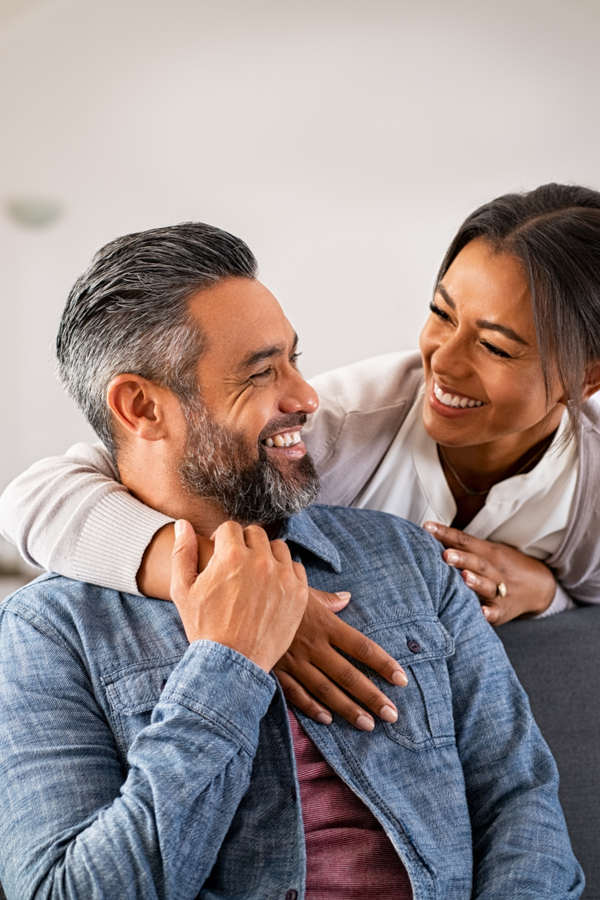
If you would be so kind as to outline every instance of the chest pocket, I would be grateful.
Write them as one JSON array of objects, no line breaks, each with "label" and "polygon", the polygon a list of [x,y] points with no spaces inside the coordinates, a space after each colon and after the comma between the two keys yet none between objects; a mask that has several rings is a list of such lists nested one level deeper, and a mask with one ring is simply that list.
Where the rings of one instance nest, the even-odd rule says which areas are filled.
[{"label": "chest pocket", "polygon": [[379,624],[363,630],[366,635],[378,644],[404,667],[409,683],[403,688],[393,686],[376,674],[373,679],[384,693],[395,703],[398,711],[397,723],[382,723],[390,739],[412,750],[420,750],[454,744],[455,738],[451,691],[446,661],[454,652],[454,643],[452,637],[436,617],[418,617]]},{"label": "chest pocket", "polygon": [[161,693],[169,676],[182,657],[178,656],[171,659],[150,660],[129,666],[104,675],[102,679],[106,689],[110,712],[120,752],[125,760],[130,746],[138,732],[149,725],[153,710],[160,698]]}]

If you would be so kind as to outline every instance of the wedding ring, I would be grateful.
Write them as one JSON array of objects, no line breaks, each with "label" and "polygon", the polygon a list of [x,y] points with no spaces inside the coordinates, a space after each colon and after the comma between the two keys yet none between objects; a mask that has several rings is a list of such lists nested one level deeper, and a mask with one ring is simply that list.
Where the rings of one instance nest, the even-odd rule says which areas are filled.
[{"label": "wedding ring", "polygon": [[507,593],[507,587],[505,583],[501,582],[497,584],[496,596],[498,596],[505,597]]}]

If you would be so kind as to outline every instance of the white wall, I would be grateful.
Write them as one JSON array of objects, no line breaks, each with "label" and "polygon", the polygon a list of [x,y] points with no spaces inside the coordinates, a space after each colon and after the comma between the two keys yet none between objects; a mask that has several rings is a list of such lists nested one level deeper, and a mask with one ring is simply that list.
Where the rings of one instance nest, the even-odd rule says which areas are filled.
[{"label": "white wall", "polygon": [[453,230],[472,207],[506,190],[528,188],[552,179],[600,185],[599,53],[600,5],[592,0],[506,0],[501,4],[456,0],[121,0],[0,0],[0,201],[25,195],[56,198],[66,205],[63,218],[43,231],[26,230],[0,209],[0,373],[2,388],[0,488],[27,464],[90,434],[53,377],[51,345],[66,293],[95,248],[119,233],[189,219],[202,219],[244,236],[259,257],[263,280],[278,294],[301,336],[307,375],[379,352],[415,346],[434,273]]}]

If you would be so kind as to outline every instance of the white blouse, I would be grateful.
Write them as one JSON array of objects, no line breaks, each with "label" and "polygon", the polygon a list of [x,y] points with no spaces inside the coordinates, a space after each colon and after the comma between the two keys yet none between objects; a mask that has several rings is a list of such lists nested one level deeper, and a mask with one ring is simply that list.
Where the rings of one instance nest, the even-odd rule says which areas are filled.
[{"label": "white blouse", "polygon": [[[545,560],[555,552],[562,540],[575,490],[578,471],[578,456],[576,442],[572,438],[562,447],[561,440],[568,423],[566,411],[553,441],[542,458],[530,472],[510,477],[494,485],[487,496],[485,504],[468,525],[467,532],[480,539],[506,543],[534,558]],[[422,415],[425,389],[424,385],[373,477],[362,492],[356,506],[385,511],[408,519],[418,524],[433,520],[449,526],[456,516],[457,508],[440,463],[436,444],[425,431]],[[576,605],[559,586],[552,604],[542,615],[546,616]]]}]

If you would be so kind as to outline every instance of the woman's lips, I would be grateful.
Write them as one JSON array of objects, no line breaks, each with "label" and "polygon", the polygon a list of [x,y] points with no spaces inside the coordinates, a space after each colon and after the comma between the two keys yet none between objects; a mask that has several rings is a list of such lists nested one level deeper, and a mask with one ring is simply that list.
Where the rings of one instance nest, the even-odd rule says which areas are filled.
[{"label": "woman's lips", "polygon": [[430,405],[435,412],[447,418],[463,417],[486,405],[484,401],[450,390],[433,380],[430,395]]},{"label": "woman's lips", "polygon": [[432,391],[437,400],[443,405],[447,407],[458,408],[473,408],[483,406],[483,401],[473,398],[468,397],[467,395],[459,394],[444,390],[436,381],[433,381]]}]

